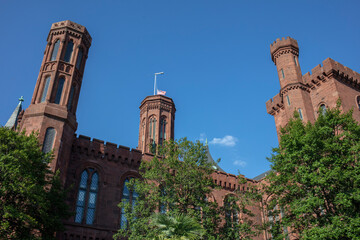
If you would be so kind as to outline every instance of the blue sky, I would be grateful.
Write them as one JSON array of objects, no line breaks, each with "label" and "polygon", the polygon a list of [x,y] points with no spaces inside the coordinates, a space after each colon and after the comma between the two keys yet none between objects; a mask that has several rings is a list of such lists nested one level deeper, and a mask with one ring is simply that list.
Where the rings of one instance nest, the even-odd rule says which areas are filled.
[{"label": "blue sky", "polygon": [[271,60],[269,45],[277,38],[290,36],[298,40],[300,48],[300,65],[304,74],[329,57],[360,73],[360,22],[358,18],[359,1],[239,1],[184,0],[83,1],[0,1],[0,87],[0,124],[4,125],[17,104],[17,99],[23,95],[25,99],[24,106],[28,106],[32,96],[46,43],[46,38],[52,23],[64,20],[71,20],[87,27],[93,39],[86,66],[77,112],[78,128],[77,133],[134,148],[138,145],[139,105],[144,98],[153,93],[153,73],[161,71],[166,73],[158,78],[158,88],[167,91],[167,96],[173,98],[177,109],[175,123],[175,137],[203,141],[207,138],[210,143],[210,150],[214,158],[221,158],[220,166],[225,170],[236,175],[238,171],[251,178],[269,169],[270,165],[266,158],[270,156],[272,147],[278,146],[274,118],[266,113],[265,102],[279,92],[279,84],[275,66]]}]

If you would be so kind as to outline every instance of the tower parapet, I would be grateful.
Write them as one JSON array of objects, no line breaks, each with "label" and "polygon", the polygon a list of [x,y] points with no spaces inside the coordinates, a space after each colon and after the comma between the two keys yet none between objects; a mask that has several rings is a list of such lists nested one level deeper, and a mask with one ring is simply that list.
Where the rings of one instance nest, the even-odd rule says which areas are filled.
[{"label": "tower parapet", "polygon": [[285,39],[284,37],[281,39],[279,38],[270,45],[270,50],[272,59],[275,64],[276,64],[276,59],[282,54],[291,52],[293,54],[297,56],[299,56],[299,49],[298,44],[296,40],[290,37],[286,37]]}]

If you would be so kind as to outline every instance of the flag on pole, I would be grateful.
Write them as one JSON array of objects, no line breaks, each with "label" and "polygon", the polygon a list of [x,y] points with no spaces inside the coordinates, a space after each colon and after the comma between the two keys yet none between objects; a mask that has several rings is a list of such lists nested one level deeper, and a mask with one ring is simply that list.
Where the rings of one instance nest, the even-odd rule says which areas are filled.
[{"label": "flag on pole", "polygon": [[166,91],[164,91],[157,89],[157,95],[165,95],[166,93]]}]

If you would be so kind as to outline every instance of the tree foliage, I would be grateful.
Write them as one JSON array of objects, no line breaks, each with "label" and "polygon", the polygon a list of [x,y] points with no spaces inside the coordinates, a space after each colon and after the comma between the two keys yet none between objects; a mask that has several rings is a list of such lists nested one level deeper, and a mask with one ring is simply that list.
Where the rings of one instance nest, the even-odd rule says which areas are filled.
[{"label": "tree foliage", "polygon": [[62,219],[69,216],[68,208],[64,201],[66,193],[63,189],[58,176],[53,174],[48,168],[48,164],[51,160],[51,154],[44,154],[40,149],[37,137],[34,133],[27,137],[24,132],[20,133],[6,128],[0,128],[0,239],[53,239],[55,231],[62,230]]},{"label": "tree foliage", "polygon": [[269,186],[267,190],[270,203],[268,209],[275,209],[272,213],[275,217],[281,210],[283,217],[281,222],[275,220],[272,226],[272,234],[275,239],[283,239],[284,235],[283,227],[289,226],[293,235],[301,239],[357,239],[360,235],[360,165],[359,161],[360,139],[360,126],[352,117],[352,111],[341,114],[340,103],[336,108],[327,110],[324,114],[320,114],[314,124],[302,122],[297,115],[288,124],[281,132],[279,147],[274,149],[271,159],[273,172],[269,177]]},{"label": "tree foliage", "polygon": [[[219,207],[218,203],[209,198],[212,192],[217,188],[211,176],[214,171],[211,164],[207,160],[206,147],[199,142],[194,143],[189,141],[185,138],[178,141],[167,141],[159,148],[156,156],[150,161],[143,161],[140,167],[141,179],[131,179],[128,184],[130,191],[137,193],[136,203],[123,201],[118,205],[124,210],[126,216],[127,222],[126,226],[123,225],[114,238],[128,237],[130,239],[155,239],[159,234],[159,228],[155,225],[151,224],[153,213],[160,212],[173,219],[180,215],[185,216],[195,220],[204,230],[203,239],[233,239],[234,231],[243,231],[244,236],[253,236],[253,224],[248,221],[239,221],[235,222],[236,228],[224,225],[225,208]],[[250,211],[245,210],[244,205],[238,206],[240,199],[245,204],[245,194],[240,194],[233,192],[236,197],[236,204],[231,204],[230,208],[235,207],[240,209],[246,216]]]}]

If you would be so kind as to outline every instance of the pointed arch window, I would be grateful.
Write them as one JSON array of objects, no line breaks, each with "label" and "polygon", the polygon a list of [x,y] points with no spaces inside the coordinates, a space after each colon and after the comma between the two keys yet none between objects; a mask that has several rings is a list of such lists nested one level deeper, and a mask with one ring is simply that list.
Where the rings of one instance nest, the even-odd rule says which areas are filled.
[{"label": "pointed arch window", "polygon": [[160,124],[160,144],[164,143],[162,142],[166,140],[166,125],[167,123],[165,118],[162,118]]},{"label": "pointed arch window", "polygon": [[232,195],[227,195],[224,201],[225,215],[225,219],[227,227],[233,227],[239,221],[238,214],[239,208],[236,202],[236,197]]},{"label": "pointed arch window", "polygon": [[57,57],[58,52],[60,44],[60,40],[57,40],[54,45],[54,47],[52,53],[50,61],[51,59],[51,61],[55,61]]},{"label": "pointed arch window", "polygon": [[50,82],[50,78],[51,79],[49,75],[48,77],[46,77],[44,86],[41,98],[41,102],[45,102],[49,86]]},{"label": "pointed arch window", "polygon": [[95,219],[96,203],[97,199],[98,187],[99,178],[98,173],[94,168],[88,168],[83,171],[81,175],[77,199],[76,208],[75,223],[84,223],[88,225],[92,225]]},{"label": "pointed arch window", "polygon": [[63,88],[65,80],[64,77],[61,77],[59,80],[58,78],[57,89],[55,97],[54,103],[59,104],[61,99]]},{"label": "pointed arch window", "polygon": [[51,151],[53,147],[55,137],[56,133],[56,130],[54,128],[50,127],[46,129],[45,137],[44,139],[42,151],[45,153],[47,153]]},{"label": "pointed arch window", "polygon": [[79,71],[81,67],[81,64],[83,56],[83,48],[79,48],[79,49],[76,65],[76,67]]},{"label": "pointed arch window", "polygon": [[325,115],[326,111],[326,105],[325,104],[321,104],[320,107],[319,111],[320,109],[320,114],[323,115]]},{"label": "pointed arch window", "polygon": [[[130,189],[128,186],[128,184],[132,178],[126,178],[123,185],[123,190],[122,195],[121,202],[126,203],[124,204],[130,203],[130,204],[133,210],[136,205],[137,200],[138,196],[138,193],[134,190],[136,189]],[[128,221],[126,215],[126,213],[124,207],[122,207],[121,210],[121,215],[120,224],[121,229],[126,229],[127,227]]]},{"label": "pointed arch window", "polygon": [[150,119],[150,123],[149,134],[151,142],[154,143],[155,141],[156,125],[156,118],[154,117]]},{"label": "pointed arch window", "polygon": [[70,40],[67,45],[65,54],[64,59],[65,62],[70,62],[72,56],[73,48],[74,44],[72,40]]}]

